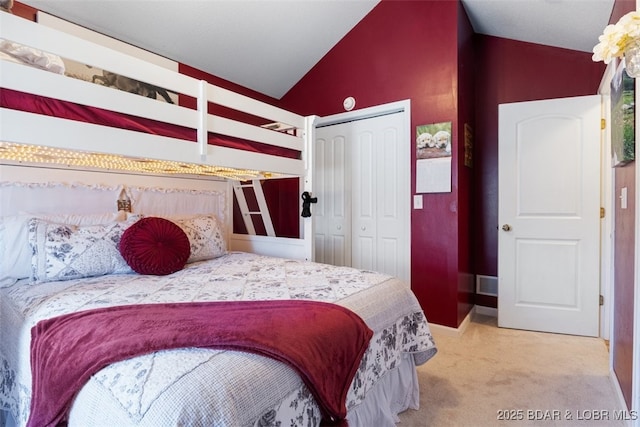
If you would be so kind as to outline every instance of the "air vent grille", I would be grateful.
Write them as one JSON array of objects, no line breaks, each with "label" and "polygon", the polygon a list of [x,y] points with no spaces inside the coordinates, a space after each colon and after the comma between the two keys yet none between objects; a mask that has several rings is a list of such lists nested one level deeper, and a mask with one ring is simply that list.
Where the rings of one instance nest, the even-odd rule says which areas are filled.
[{"label": "air vent grille", "polygon": [[476,277],[476,293],[478,294],[492,296],[498,296],[498,278],[494,276],[478,275]]}]

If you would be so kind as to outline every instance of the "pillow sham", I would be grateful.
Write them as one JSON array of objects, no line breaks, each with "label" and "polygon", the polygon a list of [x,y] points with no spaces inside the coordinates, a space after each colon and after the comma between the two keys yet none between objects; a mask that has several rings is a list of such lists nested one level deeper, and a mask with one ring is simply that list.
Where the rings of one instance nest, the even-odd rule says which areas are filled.
[{"label": "pillow sham", "polygon": [[140,274],[153,275],[167,275],[182,269],[190,255],[190,245],[188,237],[180,227],[167,219],[156,217],[146,217],[138,221],[127,229],[123,234],[118,247],[123,258],[132,269]]},{"label": "pillow sham", "polygon": [[99,225],[92,225],[80,226],[48,222],[37,218],[31,218],[28,225],[29,241],[32,253],[32,279],[37,283],[67,280],[111,274],[119,274],[132,273],[131,269],[119,252],[118,245],[121,237],[125,230],[135,222],[136,218],[125,221]]},{"label": "pillow sham", "polygon": [[176,224],[185,232],[189,240],[191,254],[187,263],[217,258],[227,253],[227,246],[223,230],[217,218],[213,215],[205,215],[188,218],[171,220]]},{"label": "pillow sham", "polygon": [[42,214],[26,213],[0,218],[0,287],[6,287],[12,285],[21,279],[30,278],[32,273],[32,251],[29,243],[28,228],[28,223],[31,218],[36,218],[55,223],[76,225],[80,226],[87,225],[103,224],[126,219],[126,213],[122,211],[115,213],[93,214],[86,215],[74,214]]}]

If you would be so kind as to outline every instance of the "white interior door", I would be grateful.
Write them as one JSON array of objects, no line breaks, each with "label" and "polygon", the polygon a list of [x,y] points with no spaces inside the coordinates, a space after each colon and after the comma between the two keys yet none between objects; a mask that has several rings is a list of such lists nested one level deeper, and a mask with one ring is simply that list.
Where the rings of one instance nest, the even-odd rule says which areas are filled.
[{"label": "white interior door", "polygon": [[599,328],[599,276],[600,170],[600,123],[601,97],[589,96],[499,105],[499,208],[498,271],[499,280],[498,323],[502,327],[591,336],[597,336]]},{"label": "white interior door", "polygon": [[318,196],[318,203],[315,209],[315,252],[317,261],[338,265],[344,265],[381,272],[396,276],[408,281],[410,277],[410,179],[408,166],[410,161],[410,143],[405,122],[407,111],[394,113],[320,127],[316,131],[316,144],[314,174],[314,194]]}]

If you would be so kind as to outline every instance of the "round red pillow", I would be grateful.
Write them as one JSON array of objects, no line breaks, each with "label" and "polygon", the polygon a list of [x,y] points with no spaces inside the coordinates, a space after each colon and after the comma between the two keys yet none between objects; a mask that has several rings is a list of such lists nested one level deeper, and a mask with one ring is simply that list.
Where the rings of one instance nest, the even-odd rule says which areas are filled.
[{"label": "round red pillow", "polygon": [[184,231],[177,225],[167,219],[156,217],[148,217],[141,219],[125,230],[119,243],[119,251],[130,267],[137,273],[151,275],[167,275],[182,269],[190,255],[190,242]]}]

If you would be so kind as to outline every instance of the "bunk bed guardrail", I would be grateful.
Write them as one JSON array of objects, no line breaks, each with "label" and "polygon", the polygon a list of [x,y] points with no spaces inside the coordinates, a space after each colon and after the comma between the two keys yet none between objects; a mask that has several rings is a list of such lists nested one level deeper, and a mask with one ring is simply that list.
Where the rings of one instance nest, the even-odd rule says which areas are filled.
[{"label": "bunk bed guardrail", "polygon": [[[304,176],[310,169],[307,146],[313,132],[313,117],[305,117],[145,61],[120,52],[10,14],[0,14],[0,38],[27,46],[99,69],[105,70],[197,99],[197,110],[167,103],[39,69],[1,60],[0,84],[2,88],[98,108],[113,112],[182,127],[196,132],[197,142],[187,139],[138,132],[86,122],[63,120],[54,117],[2,107],[2,128],[0,132],[0,141],[18,144],[32,144],[59,149],[97,152],[135,158],[145,158],[246,170],[249,176],[264,178],[275,176]],[[213,145],[207,141],[210,133],[301,152],[297,159]],[[208,113],[209,104],[215,104],[265,119],[265,123],[283,123],[296,131],[288,133],[275,131],[259,125],[245,123]]]}]

